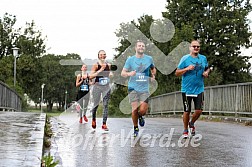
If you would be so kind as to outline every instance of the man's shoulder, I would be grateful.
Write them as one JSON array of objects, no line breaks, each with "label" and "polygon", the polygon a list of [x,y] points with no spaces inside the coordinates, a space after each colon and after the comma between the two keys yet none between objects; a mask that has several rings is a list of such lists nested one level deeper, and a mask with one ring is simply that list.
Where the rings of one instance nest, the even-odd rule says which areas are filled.
[{"label": "man's shoulder", "polygon": [[132,61],[134,58],[134,56],[130,56],[127,58],[127,62]]},{"label": "man's shoulder", "polygon": [[202,54],[198,54],[199,57],[205,59],[206,57],[206,56]]},{"label": "man's shoulder", "polygon": [[145,60],[153,60],[152,56],[148,55],[145,54],[144,56]]},{"label": "man's shoulder", "polygon": [[145,54],[143,55],[148,58],[152,58],[152,56]]},{"label": "man's shoulder", "polygon": [[181,61],[183,61],[189,58],[190,58],[190,54],[185,54],[187,55],[182,56]]}]

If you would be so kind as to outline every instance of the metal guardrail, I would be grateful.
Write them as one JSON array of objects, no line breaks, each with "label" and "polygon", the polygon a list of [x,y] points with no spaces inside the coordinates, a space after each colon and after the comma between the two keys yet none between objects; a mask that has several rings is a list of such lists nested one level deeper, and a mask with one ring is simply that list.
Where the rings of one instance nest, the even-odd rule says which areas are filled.
[{"label": "metal guardrail", "polygon": [[10,88],[4,83],[0,81],[0,111],[21,111],[21,107],[22,101],[21,103],[21,98],[15,91]]},{"label": "metal guardrail", "polygon": [[[247,83],[232,84],[226,85],[211,86],[205,88],[204,97],[204,112],[208,112],[210,115],[216,113],[222,113],[235,114],[236,118],[240,114],[248,114],[252,116],[252,81]],[[175,114],[178,113],[182,113],[183,111],[182,97],[181,92],[174,92],[152,97],[150,98],[149,103],[150,107],[149,114],[164,114],[171,113]],[[195,107],[192,103],[192,109]]]}]

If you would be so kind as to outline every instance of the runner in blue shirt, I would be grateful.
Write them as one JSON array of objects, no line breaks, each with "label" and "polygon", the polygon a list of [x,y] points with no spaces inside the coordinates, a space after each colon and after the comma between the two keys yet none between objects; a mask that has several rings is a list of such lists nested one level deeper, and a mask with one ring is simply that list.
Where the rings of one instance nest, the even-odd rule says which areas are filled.
[{"label": "runner in blue shirt", "polygon": [[[138,124],[138,118],[139,120],[139,124],[140,126],[144,126],[145,122],[144,117],[143,117],[146,113],[148,109],[148,97],[150,96],[149,89],[149,84],[150,76],[151,76],[151,80],[156,78],[155,77],[156,71],[153,61],[152,57],[145,54],[144,53],[145,49],[145,45],[143,41],[137,41],[136,45],[135,46],[136,54],[132,56],[127,59],[122,71],[121,74],[124,77],[130,77],[128,83],[128,89],[129,95],[128,95],[132,108],[132,119],[134,127],[134,134],[135,138],[137,136],[139,131]],[[151,71],[151,75],[150,74]]]},{"label": "runner in blue shirt", "polygon": [[[206,57],[203,55],[199,54],[200,49],[200,45],[199,41],[195,40],[193,40],[190,45],[189,50],[190,50],[190,54],[183,56],[180,61],[176,70],[175,75],[178,76],[182,76],[182,81],[181,88],[184,110],[183,116],[184,130],[183,134],[184,138],[188,138],[188,125],[190,129],[191,127],[191,134],[195,136],[195,128],[194,124],[196,121],[200,116],[203,110],[204,94],[203,95],[204,89],[204,79],[206,76],[207,78],[210,71]],[[191,103],[192,99],[194,101],[195,111],[190,122]]]}]

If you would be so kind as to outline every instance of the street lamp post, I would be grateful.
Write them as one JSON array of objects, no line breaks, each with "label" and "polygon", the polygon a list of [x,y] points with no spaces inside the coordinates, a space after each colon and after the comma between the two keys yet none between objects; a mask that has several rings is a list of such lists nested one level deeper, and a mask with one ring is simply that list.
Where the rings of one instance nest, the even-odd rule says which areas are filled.
[{"label": "street lamp post", "polygon": [[42,91],[41,94],[41,112],[42,114],[42,109],[43,97],[43,90],[45,85],[44,82],[41,86]]},{"label": "street lamp post", "polygon": [[67,108],[67,89],[65,92],[65,112]]},{"label": "street lamp post", "polygon": [[19,48],[15,47],[13,49],[12,47],[14,59],[14,87],[15,89],[16,81],[16,58],[17,60],[18,52]]}]

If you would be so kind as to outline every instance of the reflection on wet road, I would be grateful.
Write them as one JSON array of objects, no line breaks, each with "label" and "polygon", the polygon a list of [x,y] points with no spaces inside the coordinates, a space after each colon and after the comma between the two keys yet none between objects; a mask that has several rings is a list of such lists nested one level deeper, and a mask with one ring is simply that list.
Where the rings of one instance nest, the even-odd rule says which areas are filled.
[{"label": "reflection on wet road", "polygon": [[7,167],[22,166],[29,167],[40,166],[41,163],[40,160],[42,157],[43,140],[44,134],[45,118],[45,114],[36,113],[20,112],[0,112],[0,167]]},{"label": "reflection on wet road", "polygon": [[92,130],[90,121],[86,124],[78,124],[78,119],[76,115],[67,115],[52,119],[54,138],[52,145],[51,154],[61,161],[59,166],[69,167],[80,166],[171,166],[198,166],[202,167],[213,166],[252,166],[252,127],[247,127],[243,125],[232,123],[226,123],[198,121],[196,124],[196,128],[197,135],[186,140],[181,138],[182,128],[182,120],[175,118],[146,118],[146,126],[140,129],[140,133],[139,137],[134,139],[132,136],[132,123],[130,118],[109,118],[108,121],[109,132],[105,133],[101,130],[101,119],[97,119],[97,130]]}]

